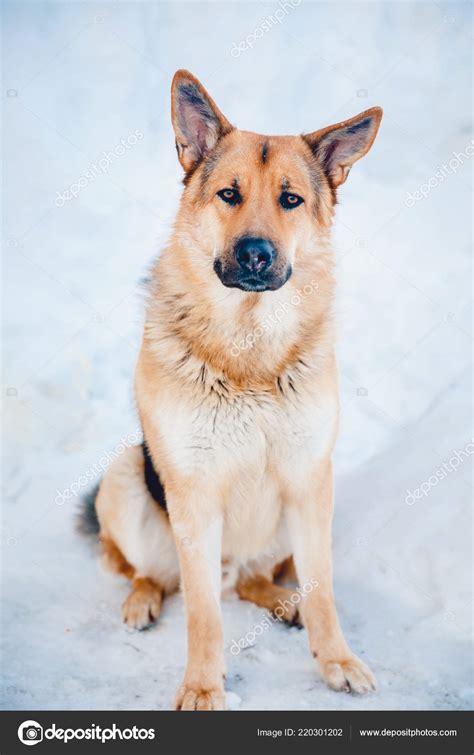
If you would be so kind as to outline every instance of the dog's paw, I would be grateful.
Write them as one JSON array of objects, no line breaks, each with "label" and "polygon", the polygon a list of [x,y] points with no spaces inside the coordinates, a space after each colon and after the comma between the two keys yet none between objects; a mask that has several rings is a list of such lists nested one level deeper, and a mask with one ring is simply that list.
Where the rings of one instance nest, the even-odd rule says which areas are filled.
[{"label": "dog's paw", "polygon": [[362,695],[366,694],[376,689],[376,679],[368,667],[356,656],[352,656],[341,660],[335,660],[319,661],[319,666],[322,677],[331,688],[338,691],[353,692]]},{"label": "dog's paw", "polygon": [[185,682],[178,691],[175,703],[176,710],[181,710],[185,711],[194,710],[225,710],[225,695],[223,687],[216,686],[207,688],[204,688],[197,684],[189,684]]},{"label": "dog's paw", "polygon": [[150,585],[151,586],[143,586],[132,590],[122,607],[122,615],[124,623],[129,627],[138,630],[142,630],[150,626],[156,621],[160,614],[162,601],[162,594],[160,589]]},{"label": "dog's paw", "polygon": [[302,629],[304,625],[300,611],[296,605],[291,604],[290,605],[281,606],[279,611],[278,606],[273,612],[276,617],[290,627],[297,627],[298,629]]}]

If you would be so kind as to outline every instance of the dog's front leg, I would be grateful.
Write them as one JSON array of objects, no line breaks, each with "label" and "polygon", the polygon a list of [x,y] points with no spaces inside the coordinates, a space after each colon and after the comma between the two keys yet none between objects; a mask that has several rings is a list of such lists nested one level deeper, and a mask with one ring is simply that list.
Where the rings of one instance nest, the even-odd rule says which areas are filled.
[{"label": "dog's front leg", "polygon": [[176,696],[176,708],[183,710],[221,710],[225,708],[224,683],[224,660],[223,637],[220,606],[221,572],[222,513],[209,491],[203,492],[196,487],[184,495],[167,495],[168,506],[180,561],[182,586],[186,609],[188,645],[188,657],[184,681]]},{"label": "dog's front leg", "polygon": [[317,660],[322,677],[333,689],[365,693],[375,688],[375,678],[366,665],[350,651],[339,623],[333,594],[331,540],[333,501],[332,464],[327,460],[317,466],[307,490],[299,491],[288,503],[287,516],[300,588],[302,592],[302,605],[304,621],[308,631],[310,647],[313,655]]}]

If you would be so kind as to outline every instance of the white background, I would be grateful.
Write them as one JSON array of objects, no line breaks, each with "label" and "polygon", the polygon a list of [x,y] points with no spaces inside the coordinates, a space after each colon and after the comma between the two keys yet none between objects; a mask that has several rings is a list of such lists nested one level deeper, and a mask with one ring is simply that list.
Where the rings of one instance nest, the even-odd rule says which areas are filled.
[{"label": "white background", "polygon": [[[169,85],[176,68],[187,67],[203,81],[228,118],[242,128],[268,133],[294,133],[313,130],[380,104],[386,113],[373,150],[355,167],[340,193],[334,233],[339,285],[337,307],[343,416],[336,459],[335,588],[342,622],[354,650],[371,664],[380,682],[379,693],[363,700],[329,691],[316,675],[304,632],[274,625],[236,658],[228,653],[229,705],[234,708],[468,708],[472,594],[470,535],[471,458],[465,451],[457,471],[450,471],[411,506],[405,499],[458,451],[469,448],[470,288],[469,210],[472,199],[472,161],[464,154],[461,165],[441,180],[434,178],[439,167],[471,145],[469,55],[471,31],[467,3],[303,2],[286,12],[281,24],[267,20],[280,6],[275,3],[13,3],[5,7],[3,104],[5,121],[4,289],[6,366],[4,377],[5,505],[1,536],[4,570],[4,708],[168,708],[182,674],[186,650],[181,595],[167,601],[157,627],[143,634],[128,633],[121,624],[120,605],[128,590],[125,582],[102,571],[92,550],[72,530],[77,497],[58,505],[59,495],[138,427],[132,397],[132,376],[140,339],[142,301],[138,283],[167,236],[182,188],[169,117]],[[144,137],[71,200],[57,207],[57,196],[138,128]],[[227,645],[253,629],[265,612],[232,599],[223,605]],[[432,178],[427,197],[407,206],[406,198]]]}]

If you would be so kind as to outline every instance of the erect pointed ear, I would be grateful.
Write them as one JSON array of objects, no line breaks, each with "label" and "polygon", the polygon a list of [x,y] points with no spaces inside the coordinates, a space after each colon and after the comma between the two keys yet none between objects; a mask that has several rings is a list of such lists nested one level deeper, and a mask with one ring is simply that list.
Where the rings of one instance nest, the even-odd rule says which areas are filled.
[{"label": "erect pointed ear", "polygon": [[350,119],[303,136],[304,140],[309,144],[314,154],[322,164],[331,184],[335,188],[345,181],[353,164],[367,153],[374,142],[384,111],[378,107],[374,107]]},{"label": "erect pointed ear", "polygon": [[176,146],[180,162],[186,172],[192,170],[216,145],[219,139],[233,128],[217,107],[203,86],[192,74],[185,70],[178,70],[174,75],[171,91],[172,122],[176,138]]}]

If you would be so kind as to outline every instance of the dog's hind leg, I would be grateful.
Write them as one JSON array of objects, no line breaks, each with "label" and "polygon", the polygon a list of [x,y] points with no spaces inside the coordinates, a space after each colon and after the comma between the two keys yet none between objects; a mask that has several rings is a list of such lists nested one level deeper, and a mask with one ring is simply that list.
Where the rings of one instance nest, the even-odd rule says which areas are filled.
[{"label": "dog's hind leg", "polygon": [[[99,487],[95,503],[104,566],[109,569],[126,577],[132,581],[132,590],[122,606],[122,614],[125,623],[132,628],[143,629],[155,621],[159,616],[164,595],[175,591],[179,584],[179,568],[174,539],[166,512],[152,497],[145,481],[144,456],[142,446],[127,449],[108,469]],[[93,519],[89,510],[88,522]]]},{"label": "dog's hind leg", "polygon": [[287,588],[275,584],[269,579],[261,574],[248,577],[242,576],[237,583],[236,588],[238,594],[241,599],[253,602],[260,607],[268,609],[277,618],[287,623],[292,626],[302,626],[298,605],[299,601],[299,594]]},{"label": "dog's hind leg", "polygon": [[129,564],[120,550],[111,539],[103,535],[100,538],[102,550],[102,565],[108,570],[123,575],[132,581],[135,574],[135,569]]},{"label": "dog's hind leg", "polygon": [[132,589],[122,606],[122,613],[123,621],[130,627],[140,630],[146,628],[155,622],[159,616],[161,609],[164,592],[160,585],[152,579],[146,578],[134,577]]},{"label": "dog's hind leg", "polygon": [[164,591],[159,582],[151,578],[137,576],[135,569],[125,558],[120,550],[111,539],[104,536],[101,538],[102,552],[102,561],[105,568],[125,576],[132,582],[132,589],[122,606],[122,614],[123,620],[129,627],[141,630],[146,628],[156,621],[159,616],[164,595]]}]

